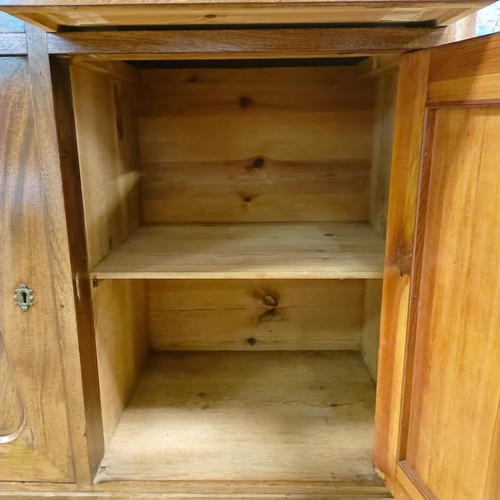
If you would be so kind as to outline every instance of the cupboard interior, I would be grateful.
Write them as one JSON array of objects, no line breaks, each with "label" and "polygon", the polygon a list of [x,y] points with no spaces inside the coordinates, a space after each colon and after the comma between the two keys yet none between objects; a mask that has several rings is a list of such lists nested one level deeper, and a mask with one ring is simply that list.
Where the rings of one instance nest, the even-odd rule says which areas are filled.
[{"label": "cupboard interior", "polygon": [[366,71],[377,66],[368,59],[339,59],[306,64],[302,61],[164,62],[107,62],[75,61],[70,68],[92,292],[105,443],[105,455],[95,481],[126,480],[377,481],[371,463],[384,243],[397,80],[397,63],[385,71]]}]

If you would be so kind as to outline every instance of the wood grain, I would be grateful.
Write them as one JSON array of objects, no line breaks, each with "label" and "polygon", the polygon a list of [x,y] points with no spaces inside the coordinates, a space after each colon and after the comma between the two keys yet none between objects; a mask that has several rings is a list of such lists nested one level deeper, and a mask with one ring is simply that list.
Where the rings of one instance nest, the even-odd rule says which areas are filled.
[{"label": "wood grain", "polygon": [[[326,484],[321,488],[324,492],[320,494],[314,493],[295,493],[293,497],[286,493],[242,494],[237,493],[220,495],[216,493],[183,493],[183,498],[189,500],[219,500],[223,498],[229,500],[260,500],[264,499],[281,500],[287,500],[291,498],[295,500],[389,500],[393,498],[383,486],[367,484],[351,481]],[[87,500],[103,497],[103,490],[106,498],[116,500],[133,500],[139,498],[146,500],[167,499],[171,500],[180,498],[178,493],[166,493],[156,484],[156,491],[148,493],[142,493],[140,497],[129,485],[144,487],[152,482],[139,482],[135,483],[125,482],[120,490],[110,492],[98,486],[94,486],[96,491],[92,493],[79,494],[78,499]],[[10,493],[0,493],[0,497],[10,497],[12,493],[17,494],[19,498],[39,498],[39,493],[28,493],[12,488]],[[205,483],[206,490],[213,491],[220,488],[220,483]],[[245,483],[239,482],[238,486],[244,485],[248,491],[255,491],[255,483],[249,482]],[[65,500],[73,498],[70,492],[66,495],[58,495]],[[307,489],[296,483],[293,490],[302,490]],[[59,491],[52,489],[42,491],[53,495]],[[267,489],[277,489],[275,483]],[[287,488],[280,485],[278,489],[283,490]],[[289,489],[291,483],[285,483]]]},{"label": "wood grain", "polygon": [[382,295],[382,280],[366,280],[365,284],[363,306],[361,335],[360,340],[360,348],[363,358],[373,380],[377,381],[378,362],[380,337],[380,322]]},{"label": "wood grain", "polygon": [[89,6],[85,1],[63,2],[20,2],[3,0],[0,5],[13,14],[51,30],[66,26],[87,27],[180,25],[187,24],[227,24],[326,23],[342,23],[413,22],[436,21],[440,24],[447,24],[473,10],[477,10],[491,2],[485,1],[421,1],[417,3],[409,1],[332,1],[291,0],[281,1],[279,6],[275,6],[270,0],[248,1],[230,1],[225,0],[188,2],[173,1],[165,2],[154,1],[142,2],[94,2]]},{"label": "wood grain", "polygon": [[478,11],[475,9],[471,9],[464,17],[462,13],[459,13],[460,18],[456,18],[450,23],[448,23],[446,30],[447,44],[469,39],[477,36],[478,16]]},{"label": "wood grain", "polygon": [[500,62],[500,57],[499,53],[500,41],[497,35],[493,34],[491,35],[474,38],[465,42],[459,42],[436,48],[431,51],[431,55],[429,77],[429,83],[439,82],[445,80],[450,80],[498,73],[498,69]]},{"label": "wood grain", "polygon": [[[4,10],[8,10],[8,7],[24,7],[28,8],[39,7],[77,7],[88,6],[88,0],[0,0],[0,5]],[[184,0],[93,0],[93,6],[112,6],[118,13],[122,7],[129,6],[135,7],[140,6],[159,6],[167,4],[185,4]],[[483,1],[469,0],[453,0],[452,2],[445,0],[423,0],[419,3],[424,4],[428,3],[434,5],[451,6],[455,7],[462,6],[472,7],[478,4],[484,3]],[[362,5],[375,8],[379,6],[387,4],[387,0],[344,0],[341,2],[335,2],[344,5]],[[306,4],[317,5],[317,0],[284,0],[282,4]],[[234,3],[234,0],[201,0],[197,3],[203,4],[206,3],[210,5],[215,4],[229,4]],[[414,0],[399,0],[396,2],[388,2],[409,7],[414,4]],[[250,3],[256,6],[269,3],[273,3],[274,0],[254,0]]]},{"label": "wood grain", "polygon": [[363,500],[383,499],[387,500],[392,497],[379,479],[367,480],[328,481],[309,483],[288,481],[284,482],[262,483],[254,481],[233,481],[229,482],[211,481],[171,481],[165,482],[143,481],[111,481],[92,485],[92,491],[78,492],[75,484],[68,483],[60,484],[43,482],[35,483],[3,482],[0,497],[14,495],[33,497],[56,493],[63,498],[70,498],[76,494],[80,497],[86,498],[105,497],[121,500],[141,497],[151,500],[158,498],[177,498],[181,495],[192,500],[220,500],[221,497],[233,500],[240,500],[248,498],[252,500],[263,499],[273,499],[286,500],[290,497],[294,500],[328,500],[332,499]]},{"label": "wood grain", "polygon": [[[500,132],[500,111],[496,108],[462,108],[437,110],[430,165],[431,169],[427,207],[418,299],[418,312],[415,336],[414,370],[406,459],[422,481],[438,497],[466,497],[496,498],[498,491],[486,490],[487,483],[497,474],[493,465],[499,463],[500,447],[492,442],[499,417],[500,399],[500,346],[496,333],[500,325],[500,318],[496,306],[500,298],[500,289],[496,277],[500,271],[498,255],[500,237],[498,201],[500,197],[497,167],[500,158],[497,139]],[[463,395],[457,407],[456,393]],[[453,295],[449,290],[461,291]]]},{"label": "wood grain", "polygon": [[3,337],[0,330],[0,380],[2,381],[0,385],[0,445],[13,441],[18,438],[24,427],[25,421],[25,410],[18,387],[16,380],[14,368],[9,358],[4,344]]},{"label": "wood grain", "polygon": [[[372,226],[385,237],[387,224],[393,143],[394,139],[394,125],[396,110],[399,62],[399,58],[379,56],[367,68],[367,63],[363,60],[363,67],[356,68],[357,73],[363,78],[375,78],[376,87],[374,113],[373,147],[370,180],[369,207],[369,219]],[[360,345],[362,356],[373,379],[377,381],[380,335],[380,322],[382,295],[382,280],[371,280],[366,282],[364,298],[363,322]]]},{"label": "wood grain", "polygon": [[[27,58],[0,58],[0,120],[3,124],[0,140],[0,156],[3,160],[0,164],[0,291],[1,298],[0,331],[3,337],[3,345],[14,371],[10,383],[15,383],[26,412],[26,428],[19,438],[11,443],[0,445],[0,478],[4,481],[48,481],[61,482],[74,480],[62,358],[60,331],[58,327],[58,304],[55,297],[57,278],[53,272],[52,247],[49,242],[52,227],[40,166],[42,159],[35,132],[35,120],[28,63]],[[17,308],[12,298],[15,289],[25,281],[35,292],[35,305],[26,313]]]},{"label": "wood grain", "polygon": [[88,274],[87,251],[83,211],[83,199],[80,176],[75,174],[79,168],[74,115],[70,112],[73,108],[69,60],[58,60],[51,63],[51,74],[53,86],[54,117],[57,124],[57,135],[60,151],[65,152],[60,157],[60,167],[67,219],[72,220],[68,228],[68,244],[71,262],[71,269],[74,282],[73,293],[78,333],[78,345],[80,362],[82,394],[85,407],[85,440],[78,454],[83,465],[81,467],[89,477],[79,480],[79,486],[86,490],[89,479],[95,472],[102,458],[104,449],[101,408],[94,327],[94,318],[91,293],[91,285]]},{"label": "wood grain", "polygon": [[429,97],[432,106],[442,102],[450,102],[454,104],[466,102],[472,102],[481,100],[485,103],[500,103],[498,96],[500,93],[500,74],[496,74],[479,76],[436,82],[429,84]]},{"label": "wood grain", "polygon": [[444,46],[432,52],[429,79],[428,99],[435,103],[445,101],[458,102],[467,101],[471,102],[481,100],[499,102],[500,88],[500,40],[498,36],[492,35],[461,42],[458,50],[458,45]]},{"label": "wood grain", "polygon": [[373,146],[370,180],[370,222],[382,235],[386,233],[392,157],[394,138],[394,125],[396,109],[398,77],[398,65],[391,70],[387,70],[376,79],[376,87],[374,117]]},{"label": "wood grain", "polygon": [[[264,499],[281,500],[287,500],[291,498],[295,500],[390,500],[394,498],[381,485],[365,485],[350,481],[352,482],[341,482],[321,488],[327,492],[322,494],[310,493],[302,493],[296,494],[292,497],[288,493],[250,494],[227,494],[223,497],[216,493],[201,493],[189,494],[183,493],[183,498],[189,500],[219,500],[223,498],[230,500],[260,500]],[[161,491],[161,487],[157,487],[155,492],[147,494],[143,493],[139,498],[138,493],[131,491],[129,486],[131,483],[125,483],[120,491],[110,492],[104,489],[106,493],[105,497],[115,500],[133,500],[138,498],[145,500],[167,499],[171,500],[180,498],[178,493],[166,493]],[[0,497],[7,497],[17,494],[19,498],[38,498],[41,492],[31,493],[11,488],[10,493],[0,493]],[[87,500],[103,497],[103,491],[99,486],[95,486],[96,491],[92,493],[79,494],[78,499]],[[57,496],[66,500],[74,498],[70,493]],[[254,483],[246,483],[248,491],[255,491]],[[214,483],[205,483],[208,491],[214,491]],[[59,491],[52,489],[42,491],[55,496]],[[142,487],[151,483],[145,482],[132,483]],[[221,485],[216,483],[215,489]]]},{"label": "wood grain", "polygon": [[[139,182],[135,104],[135,86],[129,82],[114,78],[115,71],[102,72],[91,67],[75,66],[71,66],[71,75],[77,139],[83,197],[88,253],[88,263],[91,268],[96,264],[138,227],[139,221]],[[122,63],[115,63],[115,67],[121,67]]]},{"label": "wood grain", "polygon": [[435,496],[430,491],[426,491],[425,494],[417,487],[416,483],[417,479],[414,473],[406,462],[402,461],[397,467],[396,475],[395,496],[396,499],[409,500],[437,500]]},{"label": "wood grain", "polygon": [[156,280],[147,282],[148,320],[152,348],[158,350],[294,350],[358,349],[360,342],[364,285],[363,280],[296,280],[277,281],[245,280]]},{"label": "wood grain", "polygon": [[233,278],[237,279],[346,278],[381,278],[385,240],[366,223],[318,223],[223,224],[183,225],[179,224],[143,226],[91,271],[94,278],[132,279],[171,279],[194,278],[216,279]]},{"label": "wood grain", "polygon": [[[367,221],[368,214],[370,162],[368,158],[331,160],[278,160],[261,154],[239,160],[189,161],[166,161],[143,164],[141,172],[142,215],[144,223],[203,222],[282,222],[305,221]],[[239,126],[233,135],[243,136],[248,128],[254,138],[255,150],[260,151],[259,142],[265,147],[266,140],[274,140],[265,132],[272,130],[281,135],[284,148],[288,142],[303,153],[303,145],[300,140],[294,140],[295,131],[289,130],[291,138],[284,137],[287,129],[272,128],[272,120],[239,121]],[[200,126],[190,138],[189,142],[200,142],[197,146],[206,151],[204,146],[210,138],[222,142],[225,131],[231,129],[232,119],[226,126],[217,128],[206,125],[206,134]],[[177,146],[165,142],[160,155],[168,157],[168,150]],[[305,118],[301,125],[305,128],[315,126],[314,119]],[[317,134],[309,143],[322,141],[326,135]],[[346,140],[345,144],[353,144],[353,150],[358,142]],[[187,140],[184,149],[193,150]],[[185,127],[183,123],[179,136],[183,135]],[[167,125],[161,130],[173,130]],[[344,126],[344,136],[350,133]],[[258,122],[266,122],[262,128]]]},{"label": "wood grain", "polygon": [[104,435],[105,443],[108,444],[125,405],[134,388],[149,348],[145,314],[146,307],[144,283],[140,281],[114,280],[107,280],[99,283],[99,287],[93,288],[93,296],[95,323],[95,331],[100,382],[100,389]]},{"label": "wood grain", "polygon": [[[50,266],[47,270],[53,282],[53,298],[56,314],[50,327],[59,334],[60,363],[64,379],[65,399],[71,443],[72,460],[74,472],[74,480],[85,489],[90,479],[94,464],[90,461],[96,456],[88,449],[95,445],[92,441],[99,433],[99,423],[95,421],[95,409],[91,406],[94,400],[86,401],[84,385],[93,383],[95,378],[83,381],[83,373],[89,373],[81,369],[81,356],[85,354],[85,350],[80,351],[78,324],[76,315],[79,310],[78,304],[78,275],[73,275],[64,194],[64,183],[62,173],[51,75],[45,33],[37,28],[26,25],[26,39],[28,50],[28,64],[30,76],[37,144],[39,152],[37,164],[43,192],[43,204],[47,219],[46,242],[50,259]],[[58,425],[59,414],[54,425]],[[51,363],[44,358],[45,363]]]},{"label": "wood grain", "polygon": [[389,489],[395,491],[396,464],[398,459],[398,448],[401,408],[409,298],[411,263],[413,247],[419,172],[421,154],[424,114],[427,93],[428,71],[430,54],[424,51],[403,56],[401,60],[396,113],[395,133],[390,191],[381,321],[381,336],[380,340],[375,429],[374,465],[384,477]]},{"label": "wood grain", "polygon": [[113,481],[94,484],[92,492],[77,492],[74,484],[36,483],[18,483],[14,482],[2,483],[2,490],[0,496],[10,498],[14,494],[18,494],[20,498],[25,497],[33,497],[55,493],[64,499],[71,498],[77,493],[79,498],[100,498],[105,497],[121,500],[128,500],[138,498],[153,500],[157,498],[166,499],[176,499],[181,495],[185,498],[192,500],[219,500],[223,498],[234,500],[247,500],[270,499],[287,500],[291,498],[295,500],[378,500],[382,499],[387,500],[393,498],[381,482],[381,480],[368,480],[330,481],[309,483],[288,481],[262,484],[254,481],[233,481],[229,482],[211,481],[171,481],[165,482],[143,481]]},{"label": "wood grain", "polygon": [[96,481],[125,480],[205,480],[314,481],[359,479],[370,480],[374,476],[370,461],[370,452],[373,435],[374,386],[358,353],[314,352],[263,352],[259,353],[194,353],[153,355],[149,360],[114,434]]},{"label": "wood grain", "polygon": [[447,40],[445,28],[358,27],[354,28],[278,28],[270,30],[247,29],[243,30],[220,29],[214,30],[178,30],[98,32],[47,34],[47,41],[50,54],[73,55],[92,54],[93,58],[127,60],[140,59],[209,59],[268,58],[331,57],[342,55],[377,55],[385,53],[399,53],[403,51],[436,46]]},{"label": "wood grain", "polygon": [[[497,498],[499,491],[496,469],[500,461],[498,442],[499,377],[497,339],[492,333],[499,318],[491,309],[497,301],[497,284],[493,277],[499,265],[495,248],[499,239],[494,230],[499,185],[494,173],[498,157],[497,144],[500,122],[499,109],[485,103],[498,101],[500,89],[492,85],[486,100],[484,91],[498,72],[497,52],[487,50],[500,40],[496,36],[481,40],[472,40],[421,53],[420,68],[414,67],[409,80],[403,81],[403,72],[411,57],[404,55],[399,98],[407,94],[416,118],[410,121],[411,112],[405,110],[403,121],[419,127],[406,134],[406,142],[400,143],[396,132],[395,157],[404,150],[409,174],[421,168],[417,227],[409,313],[393,314],[396,309],[391,303],[394,326],[385,327],[388,279],[384,281],[383,333],[392,328],[398,335],[381,348],[381,361],[398,368],[391,373],[394,409],[390,410],[391,398],[386,388],[379,382],[376,427],[375,464],[385,476],[390,488],[401,498]],[[414,196],[398,200],[414,228]],[[388,241],[387,259],[404,240],[400,235],[399,241]],[[394,166],[393,175],[399,175],[396,165],[405,165],[403,156]],[[385,378],[391,370],[384,366],[378,373]],[[430,108],[425,123],[422,119],[426,102]],[[391,200],[399,192],[391,186]],[[398,332],[398,316],[405,319]],[[417,87],[414,75],[420,75]]]},{"label": "wood grain", "polygon": [[[137,140],[135,106],[135,85],[137,78],[135,71],[123,63],[110,62],[71,65],[71,76],[82,193],[84,222],[86,227],[87,253],[86,271],[102,259],[132,233],[138,226],[140,216],[139,211]],[[100,384],[101,408],[104,438],[107,443],[134,385],[148,349],[148,338],[145,329],[145,288],[142,282],[115,282],[107,281],[92,289],[92,300],[94,311],[95,336]]]},{"label": "wood grain", "polygon": [[368,190],[373,108],[373,81],[353,82],[352,68],[284,68],[173,70],[145,70],[141,72],[141,83],[139,115],[139,137],[141,156],[143,222],[148,223],[181,222],[216,222],[317,221],[321,220],[364,221],[368,218]]}]

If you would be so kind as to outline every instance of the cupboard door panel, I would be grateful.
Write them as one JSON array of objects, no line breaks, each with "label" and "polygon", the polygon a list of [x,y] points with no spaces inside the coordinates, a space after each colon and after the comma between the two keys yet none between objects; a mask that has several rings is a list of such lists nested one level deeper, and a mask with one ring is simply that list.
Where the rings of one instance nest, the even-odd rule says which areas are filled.
[{"label": "cupboard door panel", "polygon": [[[414,214],[413,244],[405,250],[412,255],[410,290],[404,328],[394,331],[395,313],[387,309],[393,294],[389,279],[384,286],[381,351],[376,432],[375,466],[386,476],[387,483],[397,498],[487,500],[500,499],[500,169],[500,64],[500,36],[493,35],[403,57],[402,71],[409,69],[408,60],[418,58],[421,64],[419,74],[426,79],[425,102],[420,103],[421,124],[411,138],[396,134],[393,174],[399,178],[407,160],[399,162],[410,141],[419,144],[418,193],[415,179],[410,183],[416,194],[416,205],[408,211]],[[407,83],[409,74],[401,74],[397,129],[405,129],[408,117],[403,112],[411,98]],[[403,251],[389,234],[385,273],[390,271],[389,262],[403,262]],[[402,209],[394,194],[390,207],[389,228]]]},{"label": "cupboard door panel", "polygon": [[500,457],[500,442],[492,442],[498,420],[500,397],[500,238],[500,107],[481,107],[467,108],[442,108],[435,112],[432,143],[425,146],[430,157],[428,197],[421,260],[420,282],[415,301],[416,314],[413,377],[410,398],[406,450],[406,460],[426,485],[440,498],[485,498],[484,489],[491,460]]},{"label": "cupboard door panel", "polygon": [[[6,425],[0,432],[9,437],[0,446],[0,481],[42,481],[61,482],[72,481],[73,475],[59,334],[52,277],[51,261],[48,249],[47,218],[45,211],[45,194],[41,182],[27,58],[0,58],[0,121],[2,125],[0,136],[0,331],[2,338],[0,345],[0,425]],[[28,311],[22,311],[13,300],[14,291],[23,281],[34,290],[34,304]]]}]

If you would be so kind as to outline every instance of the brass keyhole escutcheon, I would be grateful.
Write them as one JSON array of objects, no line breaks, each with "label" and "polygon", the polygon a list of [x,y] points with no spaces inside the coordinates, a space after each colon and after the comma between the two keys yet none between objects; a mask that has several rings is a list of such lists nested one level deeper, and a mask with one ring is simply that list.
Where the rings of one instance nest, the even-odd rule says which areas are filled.
[{"label": "brass keyhole escutcheon", "polygon": [[24,312],[28,311],[33,304],[34,295],[33,290],[29,288],[27,284],[23,283],[15,290],[14,299],[15,303],[19,306],[22,311]]}]

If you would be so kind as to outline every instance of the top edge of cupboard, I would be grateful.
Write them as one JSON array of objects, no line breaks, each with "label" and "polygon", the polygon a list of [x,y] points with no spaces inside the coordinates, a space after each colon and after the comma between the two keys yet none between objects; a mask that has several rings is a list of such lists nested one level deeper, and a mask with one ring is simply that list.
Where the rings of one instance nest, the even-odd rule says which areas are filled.
[{"label": "top edge of cupboard", "polygon": [[158,0],[95,0],[90,4],[84,0],[35,1],[31,0],[0,0],[0,9],[49,31],[64,29],[100,28],[142,26],[207,25],[305,24],[347,24],[351,23],[376,24],[396,23],[405,24],[431,23],[440,26],[445,26],[490,4],[492,0],[425,0],[421,1],[407,0],[392,1],[382,0],[255,0],[249,1],[221,0],[198,0],[192,3],[181,0],[162,1]]}]

